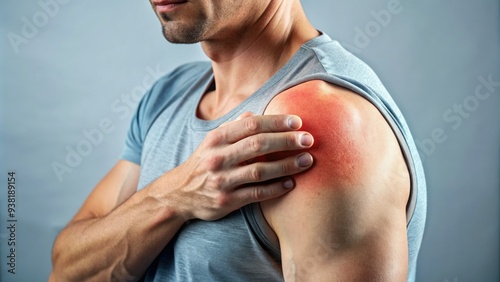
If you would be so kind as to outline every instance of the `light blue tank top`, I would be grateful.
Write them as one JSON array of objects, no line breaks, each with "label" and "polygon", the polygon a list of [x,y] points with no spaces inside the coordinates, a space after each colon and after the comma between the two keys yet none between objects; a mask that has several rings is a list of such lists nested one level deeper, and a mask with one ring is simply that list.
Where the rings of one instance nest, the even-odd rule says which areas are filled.
[{"label": "light blue tank top", "polygon": [[[284,66],[256,92],[238,106],[220,118],[210,121],[198,119],[196,115],[197,106],[202,96],[213,83],[213,73],[209,62],[192,63],[182,66],[160,79],[142,99],[132,120],[122,158],[140,164],[141,172],[138,190],[143,188],[166,172],[183,163],[198,146],[208,132],[248,111],[261,115],[268,104],[276,95],[289,88],[309,80],[323,80],[354,91],[372,103],[383,115],[397,136],[409,169],[411,178],[410,200],[407,209],[407,233],[409,253],[409,266],[408,281],[414,281],[418,256],[424,229],[426,214],[426,187],[424,173],[419,155],[408,127],[399,109],[374,72],[363,62],[348,52],[337,42],[323,34],[304,44],[288,63]],[[222,219],[211,222],[194,220],[184,225],[157,258],[146,273],[145,281],[283,281],[278,242],[272,238],[272,231],[263,218],[258,204],[253,204],[233,212]]]}]

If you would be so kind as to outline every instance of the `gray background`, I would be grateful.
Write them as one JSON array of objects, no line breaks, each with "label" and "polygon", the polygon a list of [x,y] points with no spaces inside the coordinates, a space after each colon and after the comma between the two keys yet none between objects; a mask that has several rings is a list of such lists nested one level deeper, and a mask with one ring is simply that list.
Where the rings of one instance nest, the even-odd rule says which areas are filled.
[{"label": "gray background", "polygon": [[[43,10],[37,0],[3,0],[0,5],[0,57],[0,146],[1,281],[45,281],[50,271],[50,251],[55,236],[73,215],[96,183],[118,159],[136,98],[128,102],[121,98],[142,91],[143,79],[149,77],[148,68],[167,72],[182,63],[205,58],[198,46],[169,45],[164,41],[155,17],[146,1],[67,1],[43,23]],[[376,70],[404,112],[416,138],[421,144],[427,144],[427,150],[422,150],[429,188],[428,222],[419,262],[418,281],[499,281],[499,210],[500,130],[499,121],[500,87],[465,113],[459,125],[444,119],[443,114],[466,101],[471,102],[480,76],[492,75],[495,81],[500,81],[500,16],[499,0],[400,1],[401,10],[377,30],[372,12],[383,10],[394,0],[375,0],[309,1],[303,0],[303,4],[312,22],[366,61]],[[15,275],[8,274],[6,269],[7,235],[6,223],[7,173],[13,169],[17,176],[17,262]],[[105,118],[114,126],[113,132],[104,134],[102,142],[96,143],[72,170],[58,179],[52,167],[53,162],[64,164],[68,146],[73,148],[86,139],[82,131],[96,129]],[[35,14],[41,27],[15,49],[9,40],[8,33],[22,35],[23,17],[32,22]],[[440,128],[445,135],[432,147],[427,140]],[[356,41],[357,27],[361,30],[368,28],[369,40]]]}]

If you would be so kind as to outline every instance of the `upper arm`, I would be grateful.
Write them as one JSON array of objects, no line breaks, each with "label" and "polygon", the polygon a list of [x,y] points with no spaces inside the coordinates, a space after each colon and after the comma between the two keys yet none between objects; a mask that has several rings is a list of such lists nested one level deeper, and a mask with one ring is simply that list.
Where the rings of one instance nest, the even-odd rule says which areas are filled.
[{"label": "upper arm", "polygon": [[406,219],[405,210],[409,192],[409,177],[405,162],[395,136],[387,123],[375,107],[361,97],[347,90],[322,82],[310,81],[288,90],[277,96],[266,109],[266,114],[288,113],[300,116],[303,121],[302,129],[311,133],[316,141],[310,151],[316,163],[310,170],[295,176],[296,188],[285,196],[261,203],[264,216],[279,239],[285,280],[312,281],[406,281],[407,262]]},{"label": "upper arm", "polygon": [[84,203],[72,220],[74,222],[79,220],[100,217],[102,217],[106,215],[136,192],[140,171],[140,166],[129,161],[123,160],[119,160],[116,164],[96,186],[85,201]]}]

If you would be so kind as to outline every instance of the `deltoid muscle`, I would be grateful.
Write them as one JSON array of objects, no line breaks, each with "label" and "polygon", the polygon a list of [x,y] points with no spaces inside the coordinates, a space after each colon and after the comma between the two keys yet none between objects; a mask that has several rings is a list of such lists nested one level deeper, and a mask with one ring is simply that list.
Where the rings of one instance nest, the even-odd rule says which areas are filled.
[{"label": "deltoid muscle", "polygon": [[[314,159],[314,166],[310,169],[301,174],[294,176],[298,186],[319,187],[332,186],[331,179],[346,179],[355,177],[363,160],[360,148],[365,147],[360,144],[363,140],[356,140],[352,136],[359,136],[360,122],[356,115],[356,110],[350,108],[346,102],[345,97],[333,94],[331,89],[325,89],[327,83],[320,81],[310,81],[286,90],[274,98],[267,108],[264,114],[294,114],[300,116],[303,122],[303,127],[299,130],[310,132],[314,138],[314,143],[313,147],[304,151],[310,152]],[[266,160],[276,160],[289,156],[296,155],[298,151],[276,153],[265,156]],[[327,180],[329,183],[320,183]]]}]

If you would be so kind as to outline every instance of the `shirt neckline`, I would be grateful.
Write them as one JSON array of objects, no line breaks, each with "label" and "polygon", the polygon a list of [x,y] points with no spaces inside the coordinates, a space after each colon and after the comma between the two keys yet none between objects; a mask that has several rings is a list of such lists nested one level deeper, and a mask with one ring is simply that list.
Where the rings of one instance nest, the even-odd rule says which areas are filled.
[{"label": "shirt neckline", "polygon": [[195,95],[195,105],[190,116],[190,125],[193,130],[204,131],[213,130],[225,122],[232,120],[238,115],[240,115],[242,110],[246,107],[246,105],[259,97],[265,93],[277,83],[282,80],[284,76],[288,73],[291,68],[299,62],[304,52],[307,52],[307,49],[316,47],[332,40],[328,35],[320,31],[320,35],[311,39],[302,45],[299,49],[290,59],[287,63],[283,66],[265,83],[256,91],[242,102],[224,115],[216,119],[210,120],[199,119],[197,115],[197,110],[202,97],[212,85],[214,82],[214,77],[211,65],[208,67],[205,80],[203,83],[205,85],[200,92]]}]

